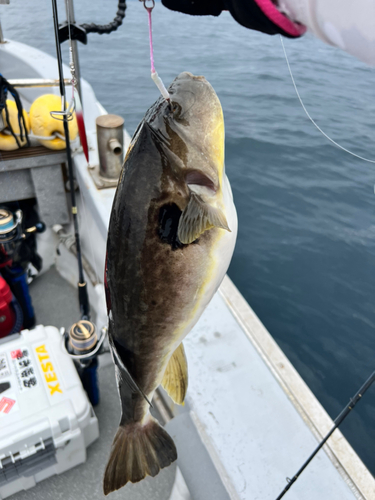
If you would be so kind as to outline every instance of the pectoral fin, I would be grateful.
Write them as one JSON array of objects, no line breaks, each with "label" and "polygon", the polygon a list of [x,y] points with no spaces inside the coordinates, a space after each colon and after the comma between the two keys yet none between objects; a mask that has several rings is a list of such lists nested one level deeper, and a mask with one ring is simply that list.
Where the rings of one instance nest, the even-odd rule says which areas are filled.
[{"label": "pectoral fin", "polygon": [[214,207],[207,203],[198,195],[192,192],[191,194],[189,202],[182,214],[179,221],[178,232],[178,237],[182,244],[189,244],[196,240],[203,232],[214,227],[222,228],[228,231],[230,231],[225,215],[220,209]]},{"label": "pectoral fin", "polygon": [[184,401],[188,384],[188,377],[187,362],[184,349],[182,342],[175,351],[169,361],[161,384],[174,402],[181,405]]}]

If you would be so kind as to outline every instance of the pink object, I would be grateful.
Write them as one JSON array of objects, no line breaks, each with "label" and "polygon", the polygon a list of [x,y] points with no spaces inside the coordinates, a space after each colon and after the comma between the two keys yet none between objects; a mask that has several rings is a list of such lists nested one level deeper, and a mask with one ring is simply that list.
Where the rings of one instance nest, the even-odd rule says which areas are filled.
[{"label": "pink object", "polygon": [[152,31],[152,24],[151,15],[153,7],[146,7],[146,9],[148,13],[149,36],[150,44],[150,51],[151,69],[151,73],[155,73],[156,72],[154,64],[153,48]]},{"label": "pink object", "polygon": [[154,0],[152,7],[146,7],[145,0],[144,1],[144,5],[148,13],[149,34],[150,46],[150,50],[151,72],[151,77],[154,82],[158,88],[164,98],[169,101],[170,100],[170,96],[161,79],[158,75],[155,69],[154,62],[153,50],[152,29],[152,25],[151,14],[155,4]]},{"label": "pink object", "polygon": [[16,316],[11,304],[13,298],[12,293],[6,281],[0,275],[0,338],[7,336],[12,330],[16,322]]},{"label": "pink object", "polygon": [[306,26],[293,22],[289,18],[279,11],[275,5],[271,0],[254,0],[255,2],[265,15],[276,25],[284,31],[290,35],[296,37],[303,35],[307,30]]},{"label": "pink object", "polygon": [[15,400],[5,397],[3,397],[0,401],[0,413],[3,413],[8,414],[16,402]]},{"label": "pink object", "polygon": [[17,349],[13,351],[11,351],[11,359],[19,359],[23,357],[23,354],[21,349]]}]

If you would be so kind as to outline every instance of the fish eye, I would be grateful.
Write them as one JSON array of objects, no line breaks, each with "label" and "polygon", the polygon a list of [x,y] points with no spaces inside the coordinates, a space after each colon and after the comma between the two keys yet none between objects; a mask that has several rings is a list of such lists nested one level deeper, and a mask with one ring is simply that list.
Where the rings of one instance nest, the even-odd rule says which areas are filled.
[{"label": "fish eye", "polygon": [[174,117],[174,118],[178,118],[180,116],[182,109],[180,105],[176,102],[173,102],[172,100],[170,107],[172,113]]}]

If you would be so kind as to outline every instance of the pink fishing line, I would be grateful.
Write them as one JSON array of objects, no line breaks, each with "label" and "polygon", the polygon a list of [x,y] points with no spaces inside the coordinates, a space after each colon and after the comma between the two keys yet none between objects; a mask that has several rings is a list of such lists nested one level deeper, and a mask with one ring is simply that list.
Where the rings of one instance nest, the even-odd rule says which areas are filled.
[{"label": "pink fishing line", "polygon": [[155,0],[152,0],[152,7],[146,7],[146,0],[142,0],[146,9],[148,13],[149,34],[150,48],[151,73],[151,77],[154,82],[158,88],[164,98],[169,101],[170,100],[170,96],[161,79],[158,75],[155,69],[154,62],[153,50],[152,29],[152,23],[151,16],[152,10],[155,5]]},{"label": "pink fishing line", "polygon": [[149,36],[150,44],[150,53],[151,69],[151,73],[155,73],[156,72],[154,64],[153,48],[152,31],[152,20],[151,16],[152,8],[145,7],[148,13]]}]

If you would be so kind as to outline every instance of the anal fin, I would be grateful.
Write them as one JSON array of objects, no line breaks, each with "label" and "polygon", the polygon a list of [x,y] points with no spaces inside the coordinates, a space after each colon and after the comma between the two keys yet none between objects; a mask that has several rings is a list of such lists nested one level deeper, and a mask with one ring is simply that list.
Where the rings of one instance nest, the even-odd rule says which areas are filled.
[{"label": "anal fin", "polygon": [[177,404],[183,405],[188,385],[188,370],[186,357],[183,344],[181,343],[174,352],[170,359],[163,377],[161,384],[173,401]]}]

